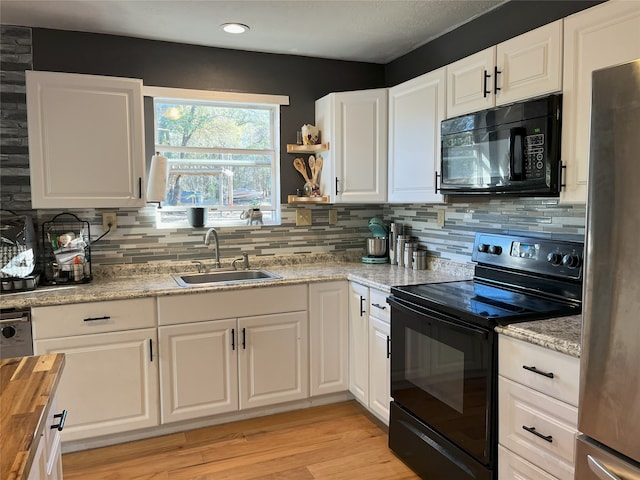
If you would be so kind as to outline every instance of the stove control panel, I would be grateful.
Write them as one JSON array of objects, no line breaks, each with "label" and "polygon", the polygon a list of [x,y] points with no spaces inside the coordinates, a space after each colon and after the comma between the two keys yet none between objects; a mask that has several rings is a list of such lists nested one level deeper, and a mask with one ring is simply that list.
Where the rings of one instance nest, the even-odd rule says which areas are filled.
[{"label": "stove control panel", "polygon": [[546,275],[575,280],[581,280],[583,267],[584,249],[583,243],[574,241],[553,239],[535,236],[529,237],[517,235],[476,233],[474,249],[472,259],[480,265],[484,265],[536,274]]}]

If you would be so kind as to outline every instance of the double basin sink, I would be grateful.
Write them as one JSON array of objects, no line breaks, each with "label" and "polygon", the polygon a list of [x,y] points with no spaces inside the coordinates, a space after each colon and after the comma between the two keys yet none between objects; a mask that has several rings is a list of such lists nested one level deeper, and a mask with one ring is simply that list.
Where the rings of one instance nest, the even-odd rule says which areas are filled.
[{"label": "double basin sink", "polygon": [[233,270],[231,271],[221,271],[193,274],[182,274],[172,275],[175,281],[181,286],[185,287],[203,285],[228,284],[241,282],[260,281],[282,278],[278,275],[264,270]]}]

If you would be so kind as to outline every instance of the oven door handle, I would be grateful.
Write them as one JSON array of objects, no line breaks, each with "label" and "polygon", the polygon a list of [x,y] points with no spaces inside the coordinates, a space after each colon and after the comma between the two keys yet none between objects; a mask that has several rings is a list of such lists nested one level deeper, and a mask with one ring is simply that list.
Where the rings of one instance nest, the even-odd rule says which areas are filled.
[{"label": "oven door handle", "polygon": [[[414,305],[404,300],[392,296],[387,298],[387,302],[393,307],[410,314],[422,316],[428,316],[439,323],[449,326],[456,329],[463,330],[467,333],[470,333],[478,337],[487,338],[489,331],[460,321],[460,323],[448,320],[434,315],[436,312],[431,312],[427,309],[423,310],[414,308]],[[392,317],[391,321],[393,322],[393,309],[392,312]]]}]

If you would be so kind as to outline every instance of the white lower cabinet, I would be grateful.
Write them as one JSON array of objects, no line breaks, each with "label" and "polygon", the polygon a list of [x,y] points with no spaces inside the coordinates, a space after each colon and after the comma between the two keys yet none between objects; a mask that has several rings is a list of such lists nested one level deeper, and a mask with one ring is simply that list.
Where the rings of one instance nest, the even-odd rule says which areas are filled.
[{"label": "white lower cabinet", "polygon": [[350,286],[349,309],[350,313],[349,320],[350,347],[349,351],[350,367],[350,391],[359,402],[386,424],[389,420],[390,390],[390,309],[386,301],[387,293],[355,283],[351,282]]},{"label": "white lower cabinet", "polygon": [[238,371],[236,354],[237,344],[237,323],[235,319],[228,319],[158,327],[158,332],[161,357],[160,377],[161,387],[161,415],[162,423],[190,419],[238,410]]},{"label": "white lower cabinet", "polygon": [[575,437],[577,433],[577,394],[579,371],[579,359],[522,341],[501,335],[499,339],[499,480],[541,479],[574,480]]},{"label": "white lower cabinet", "polygon": [[27,480],[63,480],[61,450],[61,430],[65,425],[61,421],[62,415],[58,408],[57,395],[50,398],[48,404],[45,408],[45,413],[46,419],[43,431],[37,438],[34,438],[34,443],[38,442]]},{"label": "white lower cabinet", "polygon": [[331,282],[313,283],[309,285],[310,359],[310,395],[314,396],[347,391],[349,374],[348,369],[348,346],[349,336],[348,313],[348,281],[333,281]]},{"label": "white lower cabinet", "polygon": [[369,383],[368,313],[369,303],[369,291],[368,287],[352,282],[350,282],[349,287],[349,390],[359,402],[368,407]]},{"label": "white lower cabinet", "polygon": [[[154,351],[157,340],[154,299],[97,302],[62,306],[32,308],[32,314],[35,354],[66,353],[65,369],[57,391],[58,402],[68,410],[69,414],[62,436],[63,441],[79,440],[158,425],[158,361]],[[146,326],[150,328],[129,328]]]},{"label": "white lower cabinet", "polygon": [[160,351],[160,366],[162,410],[162,423],[166,423],[199,418],[222,413],[303,399],[309,397],[308,366],[308,305],[306,285],[196,294],[185,296],[162,297],[158,299]]}]

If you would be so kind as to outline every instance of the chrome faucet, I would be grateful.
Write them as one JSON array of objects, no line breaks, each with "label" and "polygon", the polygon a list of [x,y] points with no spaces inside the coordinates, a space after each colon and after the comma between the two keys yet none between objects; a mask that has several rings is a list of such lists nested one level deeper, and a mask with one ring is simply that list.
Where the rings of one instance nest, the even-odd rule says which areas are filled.
[{"label": "chrome faucet", "polygon": [[212,226],[206,233],[204,241],[205,246],[210,246],[210,237],[212,233],[215,241],[215,268],[220,268],[221,266],[219,259],[219,242],[217,232]]},{"label": "chrome faucet", "polygon": [[246,252],[242,252],[242,256],[237,258],[232,261],[232,266],[234,270],[237,270],[236,262],[241,261],[243,262],[243,267],[246,271],[250,269],[248,257],[248,253]]}]

